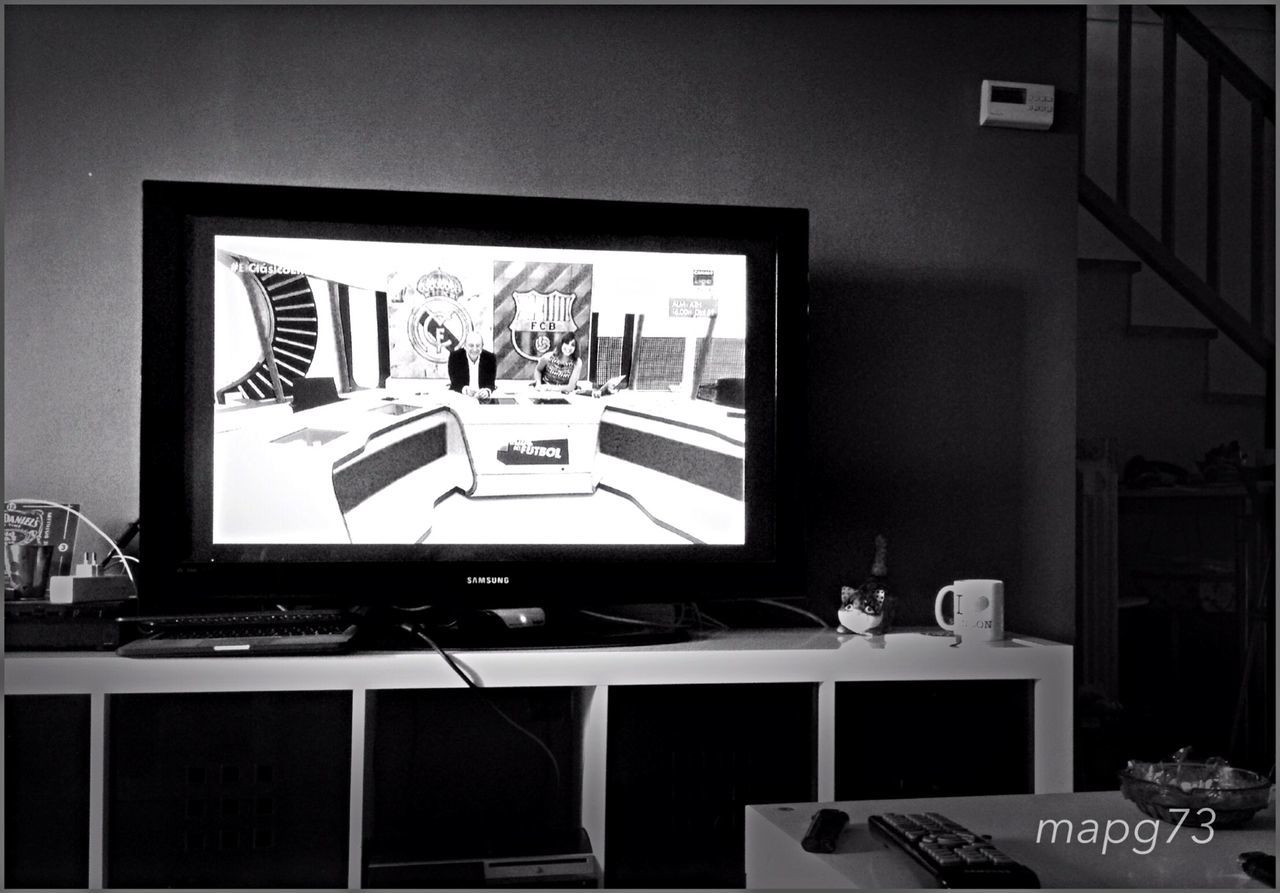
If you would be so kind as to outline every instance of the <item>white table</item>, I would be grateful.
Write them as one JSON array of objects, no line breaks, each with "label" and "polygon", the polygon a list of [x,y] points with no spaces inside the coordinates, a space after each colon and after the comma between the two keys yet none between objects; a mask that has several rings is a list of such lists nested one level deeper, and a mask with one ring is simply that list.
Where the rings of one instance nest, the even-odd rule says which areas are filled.
[{"label": "white table", "polygon": [[[933,886],[906,854],[870,835],[865,819],[875,813],[939,812],[979,834],[990,834],[998,848],[1034,870],[1044,888],[1228,888],[1265,886],[1243,874],[1237,856],[1251,850],[1275,853],[1275,801],[1241,828],[1213,832],[1161,823],[1157,826],[1117,791],[1102,792],[853,801],[826,803],[755,805],[747,807],[745,827],[747,887],[759,889],[912,888]],[[801,845],[814,813],[823,806],[841,809],[851,817],[831,855],[805,852]],[[1090,819],[1097,823],[1096,842],[1081,843],[1079,837]],[[1112,840],[1128,839],[1103,847],[1108,822],[1112,821]],[[1052,825],[1049,820],[1067,820],[1067,824]],[[1067,843],[1068,826],[1073,836]]]}]

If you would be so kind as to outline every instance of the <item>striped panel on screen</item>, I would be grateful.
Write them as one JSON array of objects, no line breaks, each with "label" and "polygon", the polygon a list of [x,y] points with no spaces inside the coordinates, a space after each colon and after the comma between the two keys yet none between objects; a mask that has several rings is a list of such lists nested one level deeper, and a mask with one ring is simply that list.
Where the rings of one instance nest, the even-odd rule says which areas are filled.
[{"label": "striped panel on screen", "polygon": [[[524,328],[517,294],[533,293],[537,298],[539,322],[557,321],[564,317],[565,329],[571,328],[578,336],[578,354],[587,369],[593,269],[592,265],[549,262],[496,261],[494,265],[494,287],[493,340],[498,379],[522,379],[531,377],[535,361],[522,353],[535,357],[546,351],[537,349],[539,339]],[[560,338],[562,330],[545,332],[547,350]],[[557,295],[572,295],[572,300],[566,301]]]}]

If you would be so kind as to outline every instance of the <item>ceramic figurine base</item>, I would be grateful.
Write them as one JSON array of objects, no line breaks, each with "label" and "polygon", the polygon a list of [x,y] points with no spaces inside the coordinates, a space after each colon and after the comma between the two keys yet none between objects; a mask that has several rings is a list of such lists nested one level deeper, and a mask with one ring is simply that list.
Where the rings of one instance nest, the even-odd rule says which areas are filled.
[{"label": "ceramic figurine base", "polygon": [[883,614],[872,615],[865,612],[859,607],[840,608],[837,613],[839,624],[837,632],[843,632],[866,636],[882,634],[885,619]]}]

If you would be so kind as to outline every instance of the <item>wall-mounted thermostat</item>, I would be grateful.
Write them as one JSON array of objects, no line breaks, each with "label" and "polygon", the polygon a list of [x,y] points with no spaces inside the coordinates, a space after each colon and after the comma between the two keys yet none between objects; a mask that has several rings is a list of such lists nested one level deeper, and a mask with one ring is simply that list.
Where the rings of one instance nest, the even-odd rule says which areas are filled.
[{"label": "wall-mounted thermostat", "polygon": [[988,80],[983,80],[979,123],[983,126],[995,126],[1025,129],[1046,130],[1052,126],[1054,114],[1054,101],[1055,87],[1048,85]]}]

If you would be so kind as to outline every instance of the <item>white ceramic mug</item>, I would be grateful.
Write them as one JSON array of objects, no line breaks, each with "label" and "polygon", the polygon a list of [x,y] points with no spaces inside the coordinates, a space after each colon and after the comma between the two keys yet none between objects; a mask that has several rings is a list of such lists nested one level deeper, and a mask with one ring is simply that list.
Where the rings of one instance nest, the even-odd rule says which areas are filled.
[{"label": "white ceramic mug", "polygon": [[[959,641],[998,641],[1004,639],[1004,585],[1001,580],[979,579],[956,580],[944,587],[938,592],[935,602],[935,618],[942,628],[953,632]],[[952,595],[952,623],[946,623],[943,613],[943,603],[948,594]]]}]

